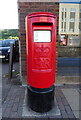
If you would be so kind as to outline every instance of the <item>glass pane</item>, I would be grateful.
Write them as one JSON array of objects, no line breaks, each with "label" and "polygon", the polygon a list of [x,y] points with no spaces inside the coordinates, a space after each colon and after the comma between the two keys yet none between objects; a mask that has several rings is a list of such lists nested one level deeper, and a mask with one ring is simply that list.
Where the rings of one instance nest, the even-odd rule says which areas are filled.
[{"label": "glass pane", "polygon": [[74,32],[74,22],[70,22],[70,32]]},{"label": "glass pane", "polygon": [[63,23],[62,21],[61,30],[62,32],[63,30]]},{"label": "glass pane", "polygon": [[62,8],[62,12],[66,12],[66,8]]},{"label": "glass pane", "polygon": [[81,18],[81,14],[80,12],[80,17],[78,18]]},{"label": "glass pane", "polygon": [[72,8],[71,7],[70,12],[76,12],[76,8]]},{"label": "glass pane", "polygon": [[70,12],[70,18],[75,18],[75,12]]},{"label": "glass pane", "polygon": [[62,14],[62,20],[64,18],[63,15],[63,11]]},{"label": "glass pane", "polygon": [[81,23],[79,23],[79,29],[81,32]]},{"label": "glass pane", "polygon": [[66,22],[64,22],[64,33],[66,30]]},{"label": "glass pane", "polygon": [[51,31],[49,30],[35,30],[34,33],[34,42],[51,42]]},{"label": "glass pane", "polygon": [[76,20],[74,18],[70,18],[70,22],[74,22]]},{"label": "glass pane", "polygon": [[75,46],[79,46],[80,45],[80,41],[79,36],[71,36],[73,37],[69,37],[68,45]]},{"label": "glass pane", "polygon": [[65,13],[65,19],[66,17],[66,11]]}]

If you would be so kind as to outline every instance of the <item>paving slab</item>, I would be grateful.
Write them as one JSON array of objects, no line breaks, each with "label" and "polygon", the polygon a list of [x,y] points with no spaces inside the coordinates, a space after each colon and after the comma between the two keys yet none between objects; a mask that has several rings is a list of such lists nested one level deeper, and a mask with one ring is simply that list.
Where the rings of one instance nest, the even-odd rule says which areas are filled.
[{"label": "paving slab", "polygon": [[23,110],[22,115],[23,118],[29,117],[33,117],[36,118],[34,117],[39,118],[43,117],[41,118],[46,117],[54,117],[62,115],[61,114],[57,104],[56,100],[55,98],[54,104],[55,104],[54,108],[49,111],[50,112],[43,113],[39,113],[32,110],[27,106],[27,96],[26,98],[27,93],[27,89],[26,88],[25,94],[23,106]]},{"label": "paving slab", "polygon": [[80,118],[81,120],[81,118],[80,114],[81,116],[81,111],[74,110],[73,112],[76,117],[76,118]]},{"label": "paving slab", "polygon": [[62,91],[66,98],[74,114],[76,118],[79,118],[80,107],[79,106],[79,96],[80,96],[78,91],[76,90],[78,89],[74,89],[68,88],[70,89],[66,88],[68,89],[62,89]]},{"label": "paving slab", "polygon": [[0,107],[0,120],[2,119],[2,107]]}]

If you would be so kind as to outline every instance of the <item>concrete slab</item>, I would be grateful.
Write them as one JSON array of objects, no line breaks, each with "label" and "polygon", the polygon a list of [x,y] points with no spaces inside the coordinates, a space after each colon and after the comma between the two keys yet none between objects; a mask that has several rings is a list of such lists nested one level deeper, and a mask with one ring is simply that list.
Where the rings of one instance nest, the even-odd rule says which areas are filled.
[{"label": "concrete slab", "polygon": [[24,103],[23,104],[23,108],[22,117],[26,117],[24,118],[29,117],[51,117],[60,116],[61,114],[57,104],[56,100],[56,98],[54,102],[55,104],[54,108],[48,112],[44,113],[39,113],[32,110],[27,106],[27,98],[26,97],[27,93],[27,89],[26,88],[25,94]]},{"label": "concrete slab", "polygon": [[80,116],[81,112],[76,110],[73,111],[73,112],[76,118],[80,118]]},{"label": "concrete slab", "polygon": [[81,112],[80,110],[79,115],[80,120],[81,120]]},{"label": "concrete slab", "polygon": [[79,91],[78,93],[77,89],[73,89],[67,88],[69,89],[62,89],[63,93],[65,96],[73,112],[77,119],[78,118],[79,118],[80,107],[79,104]]},{"label": "concrete slab", "polygon": [[67,89],[62,89],[62,90],[64,94],[64,95],[68,97],[68,96],[77,95],[78,95],[78,91],[76,89],[72,88],[65,88]]},{"label": "concrete slab", "polygon": [[0,107],[0,120],[2,119],[2,107]]}]

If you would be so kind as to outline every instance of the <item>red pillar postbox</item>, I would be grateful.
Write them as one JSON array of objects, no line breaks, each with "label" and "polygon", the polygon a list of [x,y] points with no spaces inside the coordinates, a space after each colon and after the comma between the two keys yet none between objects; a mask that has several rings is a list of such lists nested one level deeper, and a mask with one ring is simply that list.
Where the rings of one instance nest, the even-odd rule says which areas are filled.
[{"label": "red pillar postbox", "polygon": [[56,68],[56,16],[53,14],[45,12],[39,12],[37,13],[33,13],[27,16],[26,19],[26,42],[27,50],[26,48],[27,54],[27,74],[28,80],[27,78],[28,88],[28,105],[34,110],[38,112],[44,112],[49,110],[53,107],[54,93],[55,74]]}]

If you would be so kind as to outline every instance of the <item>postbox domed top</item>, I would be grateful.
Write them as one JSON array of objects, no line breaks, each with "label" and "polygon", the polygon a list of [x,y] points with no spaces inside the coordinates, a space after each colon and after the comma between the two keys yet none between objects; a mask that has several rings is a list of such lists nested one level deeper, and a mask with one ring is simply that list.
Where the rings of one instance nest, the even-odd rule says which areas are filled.
[{"label": "postbox domed top", "polygon": [[34,13],[30,14],[29,13],[28,18],[40,16],[47,16],[56,18],[56,15],[53,14],[48,12],[38,12]]}]

